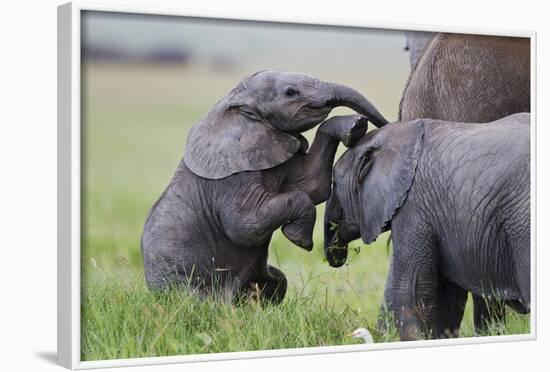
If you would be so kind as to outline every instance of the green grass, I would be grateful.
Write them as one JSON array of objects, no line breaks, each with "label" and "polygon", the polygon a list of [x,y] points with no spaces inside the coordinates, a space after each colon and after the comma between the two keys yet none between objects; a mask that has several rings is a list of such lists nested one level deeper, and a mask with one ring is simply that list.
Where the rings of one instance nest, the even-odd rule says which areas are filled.
[{"label": "green grass", "polygon": [[[322,255],[322,228],[323,206],[319,206],[313,252],[307,252],[293,245],[278,230],[274,235],[270,249],[270,262],[286,274],[289,284],[286,298],[280,306],[260,306],[252,302],[236,307],[212,300],[201,300],[183,290],[160,294],[150,293],[145,286],[139,241],[148,210],[169,182],[182,155],[188,130],[210,107],[248,72],[216,73],[196,68],[101,65],[83,66],[83,128],[82,315],[82,360],[90,360],[334,345],[359,342],[344,336],[358,327],[368,327],[377,342],[399,340],[395,330],[380,335],[376,329],[390,255],[386,249],[387,233],[369,246],[355,241],[347,264],[338,269],[329,268]],[[355,77],[359,73],[351,68],[332,76],[318,76],[329,80],[349,83],[379,104],[390,119],[394,119],[406,74],[392,73],[377,77],[383,84],[369,86]],[[529,333],[529,317],[509,312],[505,323],[490,327],[489,334]],[[461,329],[461,336],[474,336],[470,300]]]},{"label": "green grass", "polygon": [[[360,342],[347,336],[354,328],[365,327],[370,330],[376,342],[390,342],[399,340],[398,332],[391,324],[391,314],[378,314],[378,308],[355,306],[354,301],[346,302],[334,301],[333,295],[326,286],[320,284],[321,278],[311,275],[303,283],[292,289],[280,306],[262,305],[252,300],[234,306],[215,299],[202,299],[184,290],[177,290],[161,293],[152,293],[146,288],[142,275],[130,270],[126,272],[109,273],[93,265],[88,270],[89,281],[82,290],[82,316],[84,324],[82,331],[82,357],[87,360],[196,354],[235,351],[244,351],[342,345]],[[518,334],[528,332],[530,318],[509,312],[505,323],[492,324],[484,335]],[[391,325],[384,333],[380,333],[376,326],[379,317],[388,317],[385,323]],[[465,321],[460,332],[463,337],[474,336],[473,327]],[[347,291],[353,291],[349,282],[341,280],[340,284]],[[471,312],[471,306],[468,306],[465,319]]]},{"label": "green grass", "polygon": [[[234,307],[217,300],[202,300],[184,290],[165,293],[152,293],[147,290],[140,275],[131,274],[113,275],[97,272],[97,277],[83,292],[83,317],[87,320],[82,335],[83,355],[88,359],[122,358],[235,351],[244,351],[348,344],[355,341],[345,335],[351,327],[366,326],[374,330],[373,318],[350,307],[328,305],[328,293],[308,293],[292,292],[280,306],[258,304],[251,300]],[[396,339],[394,333],[390,339]]]}]

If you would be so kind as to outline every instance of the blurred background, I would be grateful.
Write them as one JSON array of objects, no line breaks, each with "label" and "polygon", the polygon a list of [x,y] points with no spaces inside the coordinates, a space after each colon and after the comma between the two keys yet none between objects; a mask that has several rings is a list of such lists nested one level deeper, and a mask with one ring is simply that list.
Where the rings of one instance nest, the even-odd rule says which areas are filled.
[{"label": "blurred background", "polygon": [[[140,236],[149,209],[167,186],[183,154],[188,129],[244,77],[259,70],[270,69],[304,72],[324,80],[347,84],[364,94],[391,121],[396,119],[400,96],[409,72],[408,54],[405,50],[405,33],[397,31],[202,19],[181,17],[85,12],[82,18],[82,94],[83,190],[82,281],[84,289],[98,271],[126,273],[143,281]],[[322,227],[323,205],[318,210],[314,252],[306,252],[286,240],[279,231],[274,236],[270,250],[270,262],[287,274],[290,290],[306,294],[321,290],[329,302],[377,314],[381,302],[389,256],[386,233],[370,246],[355,241],[347,266],[337,269],[330,268],[322,256]],[[333,114],[352,112],[343,108],[334,110]],[[312,139],[315,129],[305,135]]]}]

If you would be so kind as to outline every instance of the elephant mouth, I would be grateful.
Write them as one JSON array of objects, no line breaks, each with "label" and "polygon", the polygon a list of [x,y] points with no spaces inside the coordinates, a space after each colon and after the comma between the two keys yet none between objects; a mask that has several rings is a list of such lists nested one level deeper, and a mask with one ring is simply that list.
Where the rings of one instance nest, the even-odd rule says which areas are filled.
[{"label": "elephant mouth", "polygon": [[359,228],[356,224],[348,224],[343,221],[329,221],[328,226],[325,226],[325,256],[330,266],[335,267],[340,267],[346,262],[348,253],[348,243],[356,239],[360,235]]},{"label": "elephant mouth", "polygon": [[329,101],[320,101],[318,102],[311,102],[306,105],[306,107],[312,109],[317,110],[325,108],[329,110],[330,110],[336,106],[331,105]]},{"label": "elephant mouth", "polygon": [[353,223],[347,223],[343,221],[338,221],[335,225],[337,224],[333,238],[331,243],[337,244],[341,247],[347,247],[348,243],[356,239],[360,236],[360,231],[358,225]]},{"label": "elephant mouth", "polygon": [[342,266],[346,262],[348,254],[348,247],[347,243],[340,239],[338,232],[338,227],[332,222],[330,228],[332,231],[325,232],[325,245],[324,250],[325,256],[329,265],[336,268]]},{"label": "elephant mouth", "polygon": [[314,104],[308,104],[303,106],[302,106],[296,111],[292,117],[292,121],[293,123],[292,127],[288,127],[281,130],[291,134],[299,134],[314,127],[318,125],[327,118],[331,111],[332,107],[324,105]]},{"label": "elephant mouth", "polygon": [[308,105],[303,106],[302,111],[306,111],[311,115],[325,116],[329,114],[331,112],[330,111],[335,107],[330,105],[325,102],[314,102],[310,103],[306,104]]}]

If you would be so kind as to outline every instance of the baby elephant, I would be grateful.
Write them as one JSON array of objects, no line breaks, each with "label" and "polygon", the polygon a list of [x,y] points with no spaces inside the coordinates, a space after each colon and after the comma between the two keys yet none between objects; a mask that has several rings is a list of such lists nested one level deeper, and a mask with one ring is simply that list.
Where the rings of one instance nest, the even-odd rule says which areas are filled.
[{"label": "baby elephant", "polygon": [[530,115],[521,112],[487,124],[457,123],[426,119],[391,124],[369,133],[339,159],[334,167],[334,186],[325,213],[325,253],[330,264],[337,267],[345,262],[347,255],[347,243],[360,237],[366,243],[372,243],[380,233],[391,228],[394,250],[385,291],[385,305],[394,313],[402,341],[424,337],[457,337],[468,292],[488,298],[500,300],[522,314],[530,312]]},{"label": "baby elephant", "polygon": [[269,243],[273,232],[280,227],[287,238],[304,249],[312,250],[312,233],[316,214],[315,205],[325,201],[330,193],[332,165],[339,141],[351,147],[367,130],[367,118],[357,115],[331,118],[320,125],[310,150],[306,140],[299,133],[314,127],[325,120],[333,107],[342,105],[354,108],[379,126],[387,122],[367,99],[352,89],[341,85],[324,82],[303,74],[266,71],[248,77],[216,104],[204,118],[191,129],[184,157],[167,188],[153,207],[146,221],[142,237],[142,250],[147,285],[152,289],[162,289],[181,284],[197,289],[200,294],[221,293],[224,300],[233,301],[253,290],[261,299],[279,303],[285,295],[287,284],[283,273],[267,263]]}]

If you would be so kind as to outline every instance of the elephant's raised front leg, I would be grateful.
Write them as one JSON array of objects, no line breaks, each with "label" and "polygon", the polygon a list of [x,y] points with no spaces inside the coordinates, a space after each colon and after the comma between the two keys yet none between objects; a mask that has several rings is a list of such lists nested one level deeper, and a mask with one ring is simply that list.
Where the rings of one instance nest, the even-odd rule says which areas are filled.
[{"label": "elephant's raised front leg", "polygon": [[349,115],[347,116],[337,116],[329,119],[322,124],[317,131],[312,145],[307,154],[297,157],[293,163],[284,185],[285,190],[301,190],[307,193],[313,202],[317,205],[327,200],[330,194],[332,177],[332,168],[338,145],[341,141],[347,148],[352,146],[366,133],[368,122],[366,118],[360,115]]},{"label": "elephant's raised front leg", "polygon": [[254,248],[262,245],[268,242],[273,232],[281,226],[283,234],[293,243],[307,250],[311,250],[313,246],[312,235],[316,217],[316,209],[309,196],[304,191],[291,191],[278,194],[271,194],[264,191],[263,201],[258,205],[248,208],[237,209],[227,208],[221,214],[222,224],[227,235],[234,243],[240,246]]}]

